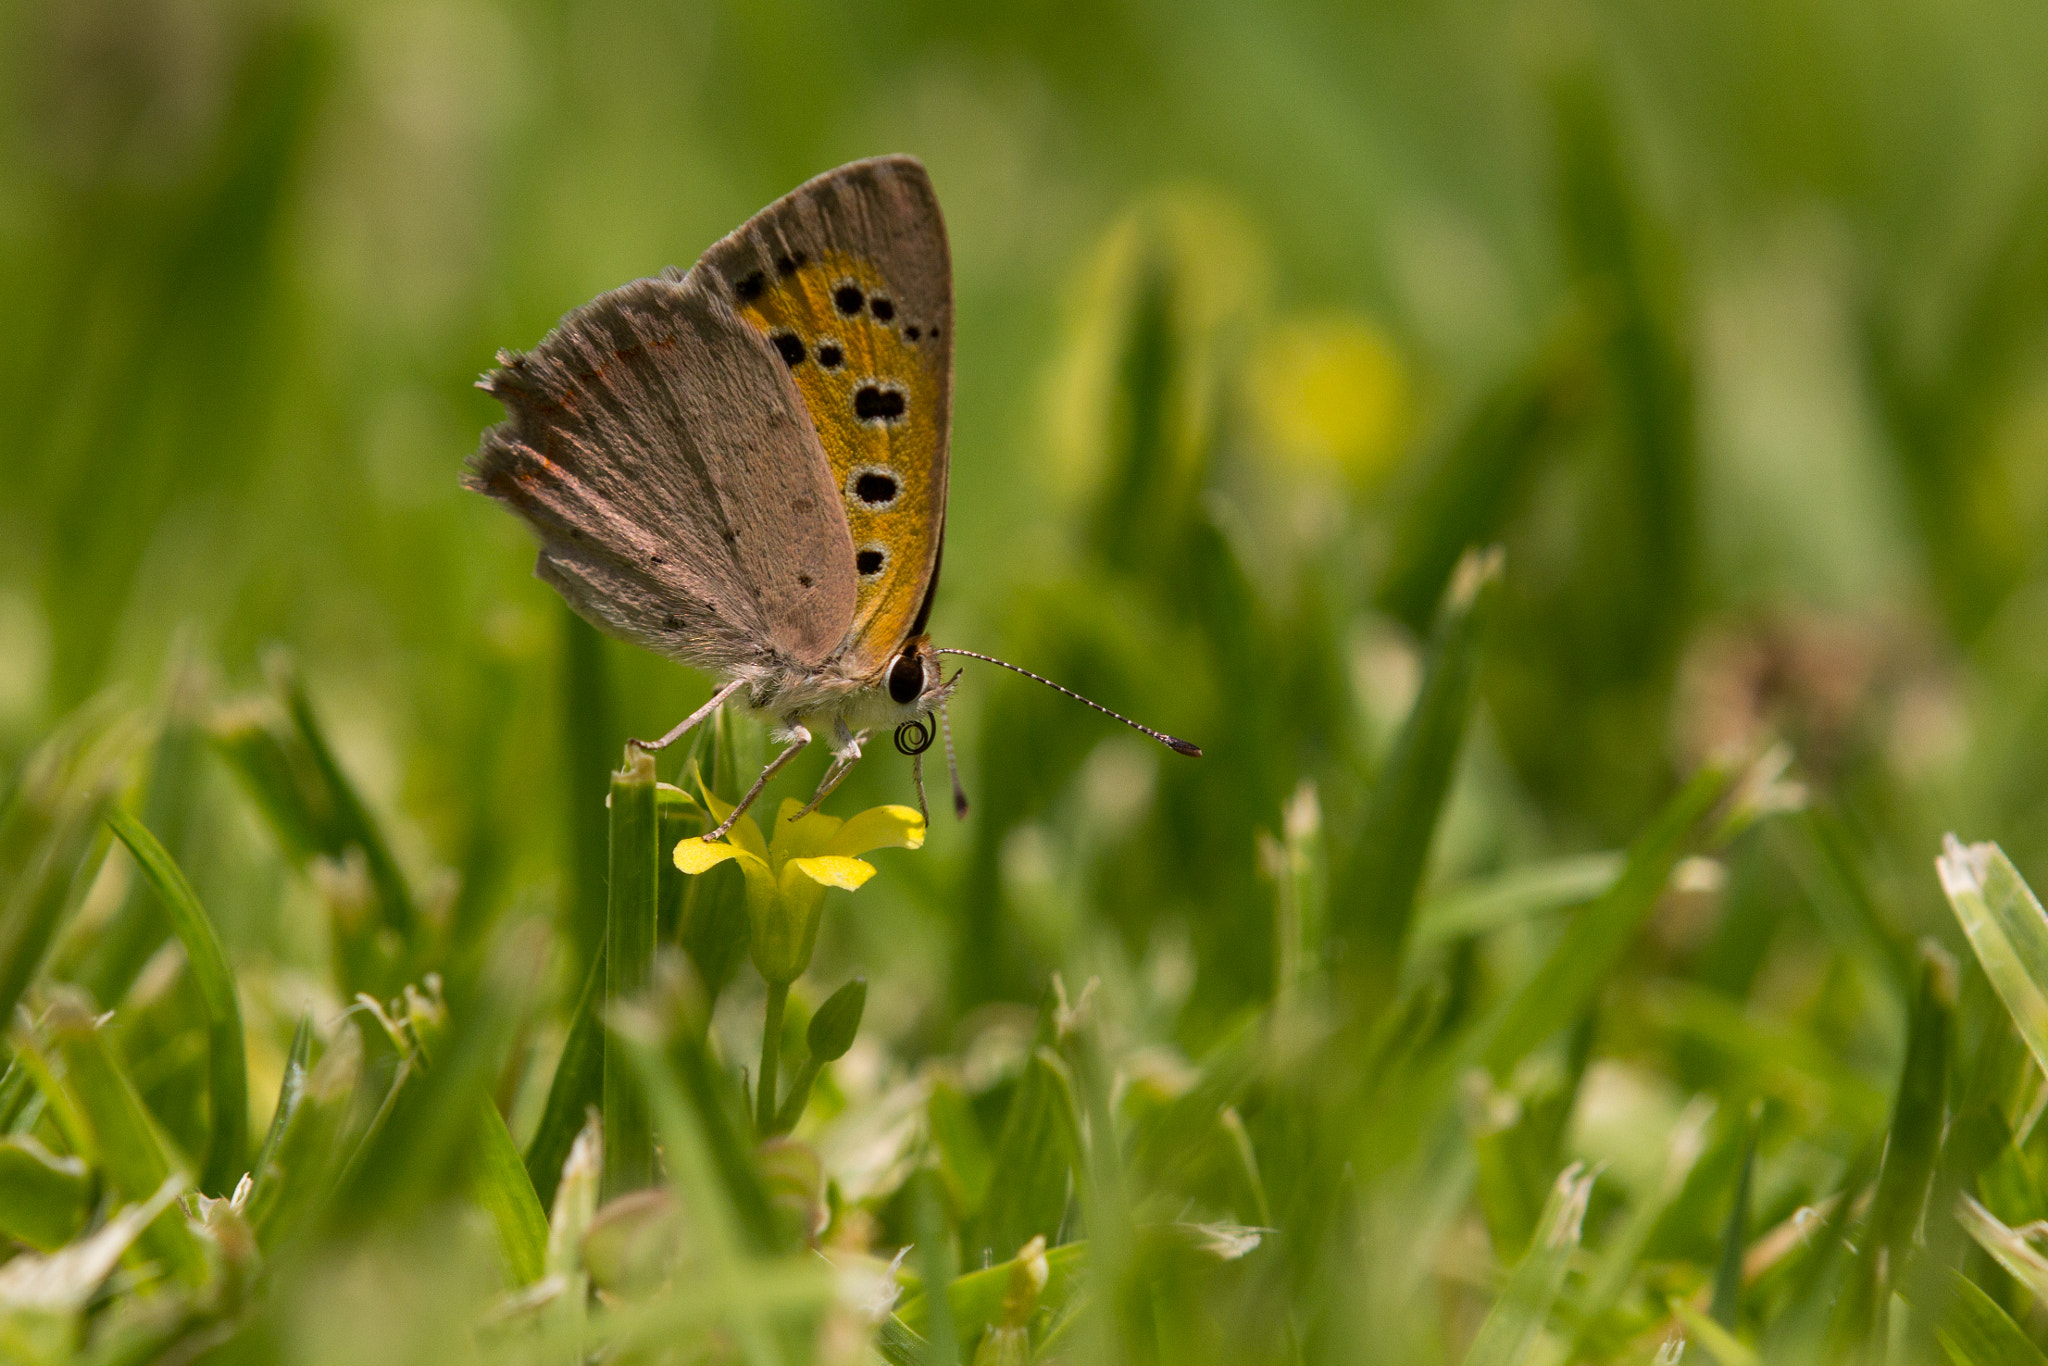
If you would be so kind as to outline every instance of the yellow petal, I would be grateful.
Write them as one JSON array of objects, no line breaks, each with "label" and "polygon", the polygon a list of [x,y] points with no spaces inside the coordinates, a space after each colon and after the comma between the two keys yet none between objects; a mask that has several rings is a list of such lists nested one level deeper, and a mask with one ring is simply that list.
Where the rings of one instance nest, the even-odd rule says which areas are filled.
[{"label": "yellow petal", "polygon": [[795,820],[790,819],[802,809],[803,803],[794,798],[785,798],[772,828],[770,844],[774,859],[782,861],[826,852],[843,823],[839,818],[816,811]]},{"label": "yellow petal", "polygon": [[673,851],[672,860],[678,869],[687,874],[699,874],[729,859],[742,856],[744,851],[727,842],[706,843],[701,838],[693,836],[680,840]]},{"label": "yellow petal", "polygon": [[764,868],[769,864],[769,846],[751,815],[742,815],[729,832],[727,838],[749,855],[761,862]]},{"label": "yellow petal", "polygon": [[[725,837],[741,849],[762,860],[765,865],[769,857],[768,847],[751,815],[742,815]],[[705,806],[715,820],[722,822],[733,809],[732,805],[719,798],[703,781],[699,774],[699,786]]]},{"label": "yellow petal", "polygon": [[820,856],[790,859],[785,866],[785,879],[792,869],[820,884],[852,891],[857,889],[873,876],[876,871],[873,866],[859,859],[843,856],[824,855]]},{"label": "yellow petal", "polygon": [[926,838],[926,822],[917,810],[901,805],[887,805],[866,810],[847,820],[827,846],[827,853],[838,855],[855,855],[879,848],[920,848]]}]

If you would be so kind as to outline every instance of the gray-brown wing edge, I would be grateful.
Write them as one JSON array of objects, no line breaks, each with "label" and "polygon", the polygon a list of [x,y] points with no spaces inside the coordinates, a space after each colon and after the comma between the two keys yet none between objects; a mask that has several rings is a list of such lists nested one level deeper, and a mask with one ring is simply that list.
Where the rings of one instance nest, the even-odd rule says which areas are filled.
[{"label": "gray-brown wing edge", "polygon": [[614,634],[687,663],[725,672],[818,664],[841,642],[854,608],[852,550],[826,460],[794,387],[769,345],[715,294],[690,281],[666,277],[635,281],[572,311],[530,354],[508,355],[479,384],[505,404],[509,418],[487,431],[463,482],[513,508],[543,541],[537,570],[587,619]]}]

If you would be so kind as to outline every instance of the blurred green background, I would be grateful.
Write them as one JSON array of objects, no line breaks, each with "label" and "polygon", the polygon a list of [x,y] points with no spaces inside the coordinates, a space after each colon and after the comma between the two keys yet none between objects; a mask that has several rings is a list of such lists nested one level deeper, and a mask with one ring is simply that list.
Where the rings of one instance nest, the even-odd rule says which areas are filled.
[{"label": "blurred green background", "polygon": [[[1251,990],[1268,936],[1248,929],[1254,834],[1305,776],[1341,811],[1406,699],[1408,645],[1464,544],[1503,541],[1510,601],[1485,677],[1486,718],[1443,855],[1452,872],[1623,840],[1709,746],[1787,724],[1928,913],[1933,833],[1964,825],[2028,853],[2048,842],[2039,538],[2048,521],[2048,107],[2038,97],[2048,18],[2027,3],[1972,5],[825,6],[69,3],[9,7],[0,34],[7,116],[0,151],[0,378],[9,420],[0,477],[0,762],[10,767],[55,718],[114,682],[150,698],[179,652],[237,686],[272,641],[296,651],[350,768],[400,824],[410,865],[452,864],[488,821],[517,894],[546,895],[560,843],[562,621],[516,524],[454,481],[496,405],[469,386],[499,346],[528,347],[570,306],[697,251],[795,182],[854,156],[902,149],[925,159],[950,219],[959,303],[954,479],[938,636],[1052,671],[1208,748],[1210,761],[1183,769],[1085,714],[971,673],[956,714],[976,820],[937,831],[907,901],[842,927],[872,960],[914,923],[922,980],[957,1004],[1021,994],[1091,927],[1113,924],[1134,952],[1168,922],[1193,938],[1219,1009]],[[601,736],[654,733],[695,702],[705,681],[610,645]],[[225,888],[212,901],[244,942],[286,952],[290,930]],[[1011,887],[1071,855],[1094,867],[1062,910]],[[848,798],[903,800],[907,777],[890,755],[865,763]],[[1197,526],[1228,550],[1229,586],[1182,564]],[[196,876],[229,879],[235,841],[218,831]]]},{"label": "blurred green background", "polygon": [[[1623,848],[1702,760],[1784,740],[1827,833],[1814,846],[1739,846],[1703,911],[1663,905],[1641,964],[1815,1026],[1877,1088],[1897,1074],[1907,991],[1896,945],[1954,931],[1930,868],[1943,829],[2001,841],[2026,873],[2048,862],[2048,100],[2048,11],[2025,1],[1684,0],[1680,3],[1095,4],[219,3],[70,0],[0,9],[0,772],[11,772],[60,718],[111,686],[139,704],[201,718],[262,684],[265,651],[283,645],[432,915],[570,922],[602,859],[604,779],[624,736],[656,734],[707,695],[708,680],[588,633],[530,573],[533,546],[514,520],[455,482],[497,405],[470,386],[500,347],[527,348],[575,304],[696,253],[796,182],[854,157],[904,150],[924,159],[949,218],[958,298],[951,524],[934,636],[1034,667],[1206,749],[1188,764],[1064,701],[972,664],[952,716],[974,814],[828,910],[820,975],[869,974],[868,1032],[906,1061],[960,1046],[990,1004],[1037,1001],[1051,970],[1103,975],[1135,1033],[1198,1055],[1272,997],[1292,949],[1274,927],[1289,832],[1328,831],[1328,915],[1373,894],[1368,796],[1414,694],[1430,620],[1466,547],[1501,544],[1506,570],[1423,900],[1530,861]],[[219,764],[199,759],[165,838],[273,1006],[273,1052],[327,963],[317,895],[288,873]],[[1533,950],[1516,937],[1447,949],[1454,992],[1504,981]],[[878,741],[832,809],[911,800],[906,765]],[[1825,851],[1853,863],[1858,931],[1843,931]],[[566,999],[581,978],[566,928],[553,985]],[[809,792],[819,755],[773,792]]]}]

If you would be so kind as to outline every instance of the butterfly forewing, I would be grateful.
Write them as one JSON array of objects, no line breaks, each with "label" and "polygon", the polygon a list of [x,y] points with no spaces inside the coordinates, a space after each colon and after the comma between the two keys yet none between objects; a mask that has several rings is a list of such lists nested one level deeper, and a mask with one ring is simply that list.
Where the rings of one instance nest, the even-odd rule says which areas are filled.
[{"label": "butterfly forewing", "polygon": [[727,300],[692,278],[638,280],[575,310],[531,354],[509,357],[481,383],[507,406],[510,418],[487,432],[465,481],[518,511],[543,539],[538,570],[587,618],[625,638],[692,664],[724,671],[817,666],[845,641],[857,603],[854,553],[835,477],[787,368],[759,327],[738,317]]},{"label": "butterfly forewing", "polygon": [[911,632],[936,572],[946,501],[951,385],[952,301],[949,253],[939,206],[922,166],[906,156],[852,163],[809,182],[766,209],[707,252],[692,274],[707,291],[723,290],[732,307],[766,342],[797,390],[823,448],[846,525],[857,591],[852,620],[837,653],[839,665],[857,677],[881,671]]}]

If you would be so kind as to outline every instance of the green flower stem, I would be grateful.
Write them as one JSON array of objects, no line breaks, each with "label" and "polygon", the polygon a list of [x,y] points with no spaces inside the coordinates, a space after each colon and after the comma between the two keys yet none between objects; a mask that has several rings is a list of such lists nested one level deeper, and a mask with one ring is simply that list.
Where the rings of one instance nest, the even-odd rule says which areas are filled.
[{"label": "green flower stem", "polygon": [[756,1103],[756,1125],[758,1134],[764,1138],[773,1133],[777,1114],[775,1099],[783,1018],[789,990],[788,982],[769,982]]},{"label": "green flower stem", "polygon": [[[651,755],[635,750],[611,777],[609,823],[610,873],[605,955],[604,1018],[609,1025],[622,1003],[642,995],[650,982],[658,903],[658,830],[654,760]],[[652,1120],[642,1088],[618,1040],[608,1033],[605,1040],[602,1090],[606,1160],[603,1181],[605,1198],[654,1184]]]}]

